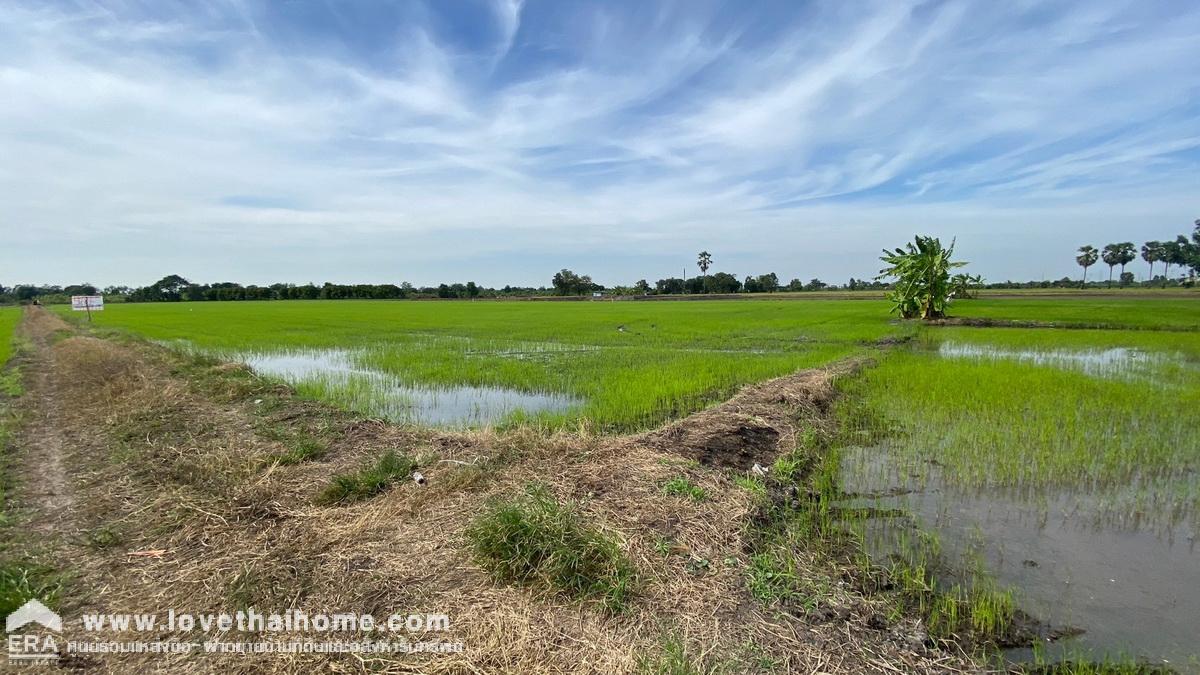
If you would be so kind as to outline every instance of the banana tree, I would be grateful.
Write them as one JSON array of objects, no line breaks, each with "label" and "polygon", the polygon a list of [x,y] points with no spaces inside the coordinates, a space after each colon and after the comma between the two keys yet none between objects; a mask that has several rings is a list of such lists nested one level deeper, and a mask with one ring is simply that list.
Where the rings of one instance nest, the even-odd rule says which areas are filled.
[{"label": "banana tree", "polygon": [[943,318],[952,292],[951,270],[964,266],[965,262],[952,261],[954,240],[949,247],[943,247],[937,238],[926,236],[916,236],[913,242],[892,251],[884,250],[880,260],[890,265],[879,273],[877,279],[896,278],[895,287],[888,297],[894,304],[892,311],[899,313],[902,318],[921,318],[927,320]]}]

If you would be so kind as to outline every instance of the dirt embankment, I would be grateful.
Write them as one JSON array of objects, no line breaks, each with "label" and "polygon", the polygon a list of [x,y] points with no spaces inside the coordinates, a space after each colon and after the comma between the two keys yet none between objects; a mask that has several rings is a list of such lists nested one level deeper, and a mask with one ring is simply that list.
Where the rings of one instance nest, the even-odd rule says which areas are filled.
[{"label": "dirt embankment", "polygon": [[[269,654],[226,656],[121,655],[73,657],[62,664],[113,672],[487,672],[537,673],[632,672],[676,641],[693,663],[730,672],[949,672],[973,668],[969,661],[904,641],[905,626],[883,624],[871,600],[842,589],[844,612],[817,619],[763,606],[747,594],[745,532],[754,507],[752,495],[734,484],[734,477],[756,462],[765,463],[825,411],[832,397],[831,379],[838,371],[808,371],[748,388],[729,402],[653,432],[621,438],[516,431],[438,432],[363,420],[294,398],[287,389],[264,384],[241,366],[200,363],[146,343],[69,334],[60,320],[41,310],[30,310],[23,329],[35,346],[25,366],[30,414],[18,444],[20,497],[67,578],[62,603],[67,639],[83,638],[71,621],[82,612],[223,612],[250,607],[267,612],[445,613],[451,618],[450,632],[402,637],[463,642],[463,652],[433,655]],[[588,520],[617,537],[640,577],[630,609],[617,615],[529,588],[497,584],[470,560],[463,530],[492,497],[516,494],[530,482],[542,482],[560,499],[577,500]],[[390,449],[419,458],[427,484],[407,483],[353,506],[318,506],[314,499],[334,474],[362,467]],[[705,490],[706,500],[694,501],[666,494],[663,484],[678,476]],[[307,448],[304,461],[288,465],[279,459],[299,447]]]}]

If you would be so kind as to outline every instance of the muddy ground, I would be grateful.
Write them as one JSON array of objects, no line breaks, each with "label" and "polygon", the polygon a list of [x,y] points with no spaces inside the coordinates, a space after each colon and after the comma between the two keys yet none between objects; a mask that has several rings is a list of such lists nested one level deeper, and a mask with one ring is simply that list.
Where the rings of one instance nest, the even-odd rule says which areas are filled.
[{"label": "muddy ground", "polygon": [[[811,613],[765,605],[749,596],[745,572],[754,496],[734,483],[757,463],[766,465],[807,428],[826,423],[837,369],[808,371],[749,387],[731,401],[650,432],[620,438],[527,430],[444,432],[366,420],[294,397],[287,388],[263,382],[239,365],[204,363],[131,338],[87,335],[40,308],[29,308],[19,330],[28,345],[15,360],[28,391],[5,404],[18,409],[22,424],[9,449],[9,520],[3,531],[7,556],[53,567],[62,586],[58,601],[66,639],[83,639],[78,618],[83,612],[227,612],[251,607],[264,612],[444,613],[450,616],[450,631],[401,636],[463,643],[462,652],[442,654],[64,655],[58,666],[109,672],[346,672],[509,673],[742,672],[816,673],[979,672],[980,666],[952,649],[911,639],[922,632],[915,619],[886,616],[879,602],[831,575],[825,564],[799,571],[834,588],[821,603],[838,611]],[[590,523],[614,536],[636,569],[638,580],[630,608],[617,614],[539,589],[497,583],[472,560],[463,532],[492,498],[515,495],[532,482],[546,485],[559,500],[577,500]],[[427,483],[404,482],[376,497],[348,506],[321,506],[315,500],[333,475],[365,466],[390,449],[419,459]],[[664,493],[664,483],[682,475],[709,496],[698,502]],[[154,638],[256,640],[253,635],[192,632]],[[696,671],[665,670],[675,644]],[[298,447],[321,449],[297,464],[279,460]],[[147,639],[133,632],[104,639]]]}]

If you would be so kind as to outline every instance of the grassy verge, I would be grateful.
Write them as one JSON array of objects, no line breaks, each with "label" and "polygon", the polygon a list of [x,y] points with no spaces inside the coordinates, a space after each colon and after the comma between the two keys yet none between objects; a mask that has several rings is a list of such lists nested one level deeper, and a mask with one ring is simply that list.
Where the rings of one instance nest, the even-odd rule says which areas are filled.
[{"label": "grassy verge", "polygon": [[558,503],[543,486],[531,486],[521,495],[513,499],[495,503],[468,528],[467,536],[477,561],[498,580],[535,586],[581,599],[598,599],[607,610],[618,611],[624,608],[632,592],[635,576],[633,567],[622,552],[616,540],[587,525],[575,505]]}]

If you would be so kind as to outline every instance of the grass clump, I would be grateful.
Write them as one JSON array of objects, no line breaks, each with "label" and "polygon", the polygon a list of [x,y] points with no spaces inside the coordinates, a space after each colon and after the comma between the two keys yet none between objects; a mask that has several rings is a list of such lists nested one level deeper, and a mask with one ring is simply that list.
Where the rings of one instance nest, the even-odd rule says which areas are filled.
[{"label": "grass clump", "polygon": [[608,611],[620,611],[626,606],[635,581],[634,569],[615,539],[587,526],[573,504],[559,504],[544,486],[532,485],[514,499],[496,502],[469,526],[467,536],[476,560],[498,580],[540,586],[580,599],[598,599]]},{"label": "grass clump", "polygon": [[319,440],[309,437],[297,437],[286,442],[287,451],[272,456],[272,461],[282,465],[295,465],[311,459],[318,459],[327,452],[327,446]]},{"label": "grass clump", "polygon": [[49,568],[39,565],[33,565],[12,561],[0,563],[0,615],[8,615],[17,609],[30,599],[36,599],[52,607],[56,603],[61,585],[54,572]]},{"label": "grass clump", "polygon": [[24,392],[24,388],[22,383],[20,370],[15,367],[3,370],[0,370],[0,395],[12,397],[20,397]]},{"label": "grass clump", "polygon": [[91,548],[98,550],[113,548],[121,544],[123,538],[119,532],[109,527],[102,527],[89,532],[85,536],[86,544]]},{"label": "grass clump", "polygon": [[325,504],[344,504],[364,500],[383,492],[396,483],[406,479],[418,466],[415,460],[405,455],[392,451],[388,451],[374,463],[353,473],[335,475],[331,484],[318,496],[318,502]]},{"label": "grass clump", "polygon": [[264,425],[259,428],[260,435],[280,443],[285,447],[284,451],[273,455],[269,458],[269,462],[284,465],[295,465],[309,460],[318,459],[324,456],[328,449],[326,443],[311,435],[301,431],[293,431],[281,425],[273,426]]},{"label": "grass clump", "polygon": [[685,477],[680,476],[672,479],[665,484],[662,491],[667,495],[685,497],[690,499],[694,502],[704,502],[707,498],[707,494],[704,489],[692,483]]}]

